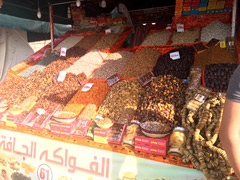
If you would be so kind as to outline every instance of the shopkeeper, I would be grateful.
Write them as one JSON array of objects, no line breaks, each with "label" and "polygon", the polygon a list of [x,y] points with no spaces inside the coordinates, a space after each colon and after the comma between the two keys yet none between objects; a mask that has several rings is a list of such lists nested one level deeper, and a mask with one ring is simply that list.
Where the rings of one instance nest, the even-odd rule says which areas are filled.
[{"label": "shopkeeper", "polygon": [[227,154],[228,159],[230,164],[234,170],[236,175],[237,175],[238,179],[240,179],[240,155],[239,157],[240,149],[240,68],[239,64],[237,68],[234,72],[231,78],[229,83],[227,92],[225,106],[224,104],[223,117],[220,132],[219,134],[221,142]]}]

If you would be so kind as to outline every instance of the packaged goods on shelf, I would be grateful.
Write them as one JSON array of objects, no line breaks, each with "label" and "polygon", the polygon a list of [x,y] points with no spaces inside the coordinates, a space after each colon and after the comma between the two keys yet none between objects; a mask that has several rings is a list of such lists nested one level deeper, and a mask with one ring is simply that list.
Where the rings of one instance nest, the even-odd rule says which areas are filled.
[{"label": "packaged goods on shelf", "polygon": [[174,32],[172,37],[171,40],[171,44],[191,44],[197,41],[198,41],[199,37],[200,29],[193,29],[189,30],[185,30],[184,32]]},{"label": "packaged goods on shelf", "polygon": [[123,135],[125,134],[126,128],[126,124],[118,123],[114,123],[108,136],[108,142],[110,143],[117,144],[121,144],[123,139]]},{"label": "packaged goods on shelf", "polygon": [[160,51],[156,49],[152,48],[143,48],[135,53],[126,63],[122,70],[121,70],[119,74],[121,78],[137,78],[141,77],[152,70],[156,63],[158,58],[160,55]]},{"label": "packaged goods on shelf", "polygon": [[224,40],[228,37],[230,36],[231,32],[231,25],[229,24],[225,24],[220,21],[215,21],[202,28],[201,33],[201,41],[206,42],[210,41],[213,38],[220,40]]},{"label": "packaged goods on shelf", "polygon": [[237,58],[236,60],[235,54],[233,54],[229,52],[225,49],[221,48],[218,46],[214,46],[207,49],[207,50],[201,53],[197,54],[195,62],[196,67],[197,66],[204,67],[204,65],[214,64],[223,63],[237,63]]},{"label": "packaged goods on shelf", "polygon": [[[105,118],[106,117],[110,118],[114,122],[124,123],[122,122],[120,122],[120,118],[124,112],[126,113],[125,109],[129,108],[134,110],[134,112],[137,108],[138,104],[140,100],[140,97],[143,91],[142,87],[137,80],[129,81],[124,80],[119,82],[113,86],[112,86],[111,90],[107,95],[105,99],[99,108],[96,114]],[[134,117],[130,117],[130,119],[125,120],[127,121],[132,121],[130,120]],[[128,124],[128,122],[123,122],[125,123]]]},{"label": "packaged goods on shelf", "polygon": [[171,31],[159,31],[161,32],[156,32],[148,34],[148,35],[142,43],[141,46],[151,46],[166,45],[170,37],[171,33]]},{"label": "packaged goods on shelf", "polygon": [[189,77],[190,70],[194,63],[194,59],[195,51],[193,47],[191,46],[187,47],[185,47],[177,49],[174,49],[165,54],[160,56],[157,62],[155,68],[154,66],[152,73],[153,71],[154,76],[164,75],[168,75],[169,74],[177,77],[181,79],[187,79],[188,75]]},{"label": "packaged goods on shelf", "polygon": [[63,47],[67,48],[68,49],[74,46],[85,37],[81,36],[71,36],[69,37],[68,37],[65,39],[55,47],[55,49],[59,49]]},{"label": "packaged goods on shelf", "polygon": [[120,71],[124,66],[125,64],[132,55],[133,53],[131,52],[123,51],[120,51],[113,53],[108,56],[97,70],[93,73],[91,77],[93,78],[100,79],[105,79],[116,73],[120,72]]}]

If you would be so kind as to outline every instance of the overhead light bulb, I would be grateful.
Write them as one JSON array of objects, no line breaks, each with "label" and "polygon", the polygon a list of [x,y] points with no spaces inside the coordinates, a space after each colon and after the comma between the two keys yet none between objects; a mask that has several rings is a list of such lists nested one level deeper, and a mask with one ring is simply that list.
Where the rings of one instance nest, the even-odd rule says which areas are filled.
[{"label": "overhead light bulb", "polygon": [[102,8],[106,8],[106,1],[104,0],[102,0],[101,5]]},{"label": "overhead light bulb", "polygon": [[40,19],[42,16],[40,9],[41,8],[38,8],[37,15],[38,18]]},{"label": "overhead light bulb", "polygon": [[156,22],[153,22],[152,25],[156,25]]},{"label": "overhead light bulb", "polygon": [[70,7],[68,7],[67,14],[68,19],[72,18],[71,17],[71,12]]},{"label": "overhead light bulb", "polygon": [[0,0],[0,8],[1,8],[3,4],[3,0]]},{"label": "overhead light bulb", "polygon": [[144,26],[145,26],[148,24],[146,23],[141,24]]},{"label": "overhead light bulb", "polygon": [[76,1],[76,6],[79,7],[80,7],[81,3],[81,1],[79,0]]}]

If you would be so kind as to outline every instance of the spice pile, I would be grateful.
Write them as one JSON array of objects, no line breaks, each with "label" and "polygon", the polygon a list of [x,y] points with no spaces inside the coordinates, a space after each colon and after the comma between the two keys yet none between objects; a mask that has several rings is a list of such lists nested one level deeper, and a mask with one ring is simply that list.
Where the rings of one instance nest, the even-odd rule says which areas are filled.
[{"label": "spice pile", "polygon": [[[159,58],[156,65],[153,70],[153,72],[154,76],[165,75],[169,74],[177,77],[181,79],[185,79],[189,76],[190,70],[193,65],[194,61],[194,56],[195,52],[193,47],[192,46],[190,47],[185,47],[177,49],[172,50],[169,52],[159,57]],[[180,59],[173,60],[170,58],[170,54],[175,52],[179,52],[180,58]]]},{"label": "spice pile", "polygon": [[94,45],[92,49],[102,50],[103,49],[107,49],[111,47],[116,42],[120,35],[121,34],[115,34],[112,33],[105,35]]},{"label": "spice pile", "polygon": [[220,21],[215,21],[205,26],[207,27],[202,28],[201,33],[201,41],[203,42],[207,42],[211,40],[213,38],[220,40],[224,40],[231,35],[231,25],[229,24],[225,24]]},{"label": "spice pile", "polygon": [[83,39],[83,36],[71,36],[65,39],[55,47],[55,49],[59,49],[63,47],[68,49],[72,47],[77,44],[77,43]]},{"label": "spice pile", "polygon": [[195,66],[205,67],[203,66],[205,65],[213,64],[224,63],[237,63],[237,59],[236,59],[235,55],[222,48],[221,48],[218,46],[215,46],[211,47],[206,50],[205,51],[198,54],[197,54],[195,62]]},{"label": "spice pile", "polygon": [[81,41],[76,44],[76,46],[77,46],[86,50],[88,50],[93,47],[96,43],[103,35],[95,33],[96,34],[89,35],[84,37]]},{"label": "spice pile", "polygon": [[149,121],[163,123],[168,124],[172,127],[176,126],[181,124],[181,119],[180,112],[185,102],[184,100],[185,92],[187,85],[181,80],[177,78],[170,75],[163,75],[165,76],[160,76],[154,79],[151,84],[147,85],[142,95],[140,103],[138,107],[135,119],[139,120],[141,122],[145,122]]},{"label": "spice pile", "polygon": [[[225,101],[225,97],[220,95],[217,93],[210,96],[200,108],[197,112],[191,111],[183,107],[182,114],[182,126],[187,130],[186,135],[187,139],[183,157],[182,158],[184,162],[189,162],[193,164],[194,168],[203,171],[204,175],[209,179],[227,179],[228,175],[232,173],[231,168],[228,163],[227,157],[225,152],[222,147],[218,136],[221,124],[223,108]],[[186,96],[191,98],[194,92],[189,90]]]},{"label": "spice pile", "polygon": [[[66,111],[73,112],[77,114],[80,114],[84,108],[88,108],[90,112],[90,108],[93,104],[95,106],[94,109],[98,108],[105,98],[110,89],[106,82],[92,82],[94,83],[92,87],[89,91],[85,92],[82,92],[81,88],[75,95],[68,103],[64,108],[63,110]],[[89,104],[89,108],[85,107],[88,106]],[[86,111],[83,113],[86,113],[87,109]]]},{"label": "spice pile", "polygon": [[[142,96],[143,89],[139,82],[136,80],[132,80],[134,81],[121,81],[114,85],[111,89],[111,90],[107,95],[105,99],[99,108],[97,115],[109,118],[114,122],[124,123],[120,121],[123,113],[124,113],[130,112],[129,113],[133,112],[129,109],[136,110],[140,100],[141,94]],[[131,118],[129,119],[125,119],[126,123],[128,124],[129,123],[127,122],[132,120],[133,116],[128,118]],[[129,110],[127,111],[125,110],[127,109]]]},{"label": "spice pile", "polygon": [[231,76],[235,70],[237,68],[238,64],[212,64],[210,65],[206,65],[205,67],[204,74],[204,78],[206,86],[206,87],[210,88],[213,92],[226,92],[228,87],[229,81]]},{"label": "spice pile", "polygon": [[132,55],[134,53],[130,52],[124,51],[121,51],[113,53],[106,58],[101,66],[94,72],[92,76],[93,78],[102,79],[106,79],[112,75],[116,73],[120,72],[120,71],[123,67],[127,61]]},{"label": "spice pile", "polygon": [[174,32],[172,37],[171,40],[171,44],[191,44],[197,41],[199,38],[200,29],[192,29],[190,30],[186,30],[183,32]]},{"label": "spice pile", "polygon": [[152,70],[156,63],[158,58],[160,55],[160,51],[157,50],[153,48],[143,48],[135,53],[127,62],[123,68],[120,72],[120,74],[119,74],[121,78],[137,78],[141,77]]},{"label": "spice pile", "polygon": [[162,32],[157,32],[149,34],[146,38],[141,45],[142,46],[151,46],[166,45],[170,37],[171,33],[170,31],[160,31]]}]

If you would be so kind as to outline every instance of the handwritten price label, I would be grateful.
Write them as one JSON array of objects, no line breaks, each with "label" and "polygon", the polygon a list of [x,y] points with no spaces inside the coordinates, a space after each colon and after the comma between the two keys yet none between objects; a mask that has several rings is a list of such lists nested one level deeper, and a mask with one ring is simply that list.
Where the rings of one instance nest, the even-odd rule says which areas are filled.
[{"label": "handwritten price label", "polygon": [[65,47],[61,48],[60,55],[61,56],[66,56],[66,54],[67,48],[63,48]]},{"label": "handwritten price label", "polygon": [[184,32],[184,24],[177,24],[177,32]]},{"label": "handwritten price label", "polygon": [[40,180],[52,180],[53,176],[51,168],[47,165],[45,164],[41,165],[40,165],[37,172],[38,178]]},{"label": "handwritten price label", "polygon": [[117,73],[113,75],[108,78],[107,79],[107,83],[110,87],[111,86],[115,84],[119,81],[120,81],[120,79]]}]

